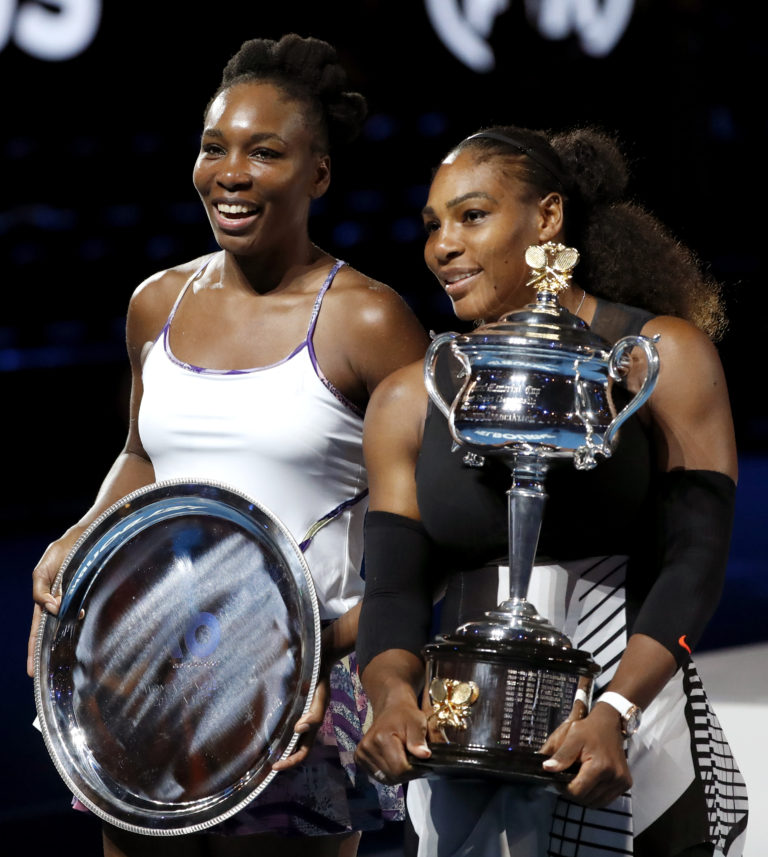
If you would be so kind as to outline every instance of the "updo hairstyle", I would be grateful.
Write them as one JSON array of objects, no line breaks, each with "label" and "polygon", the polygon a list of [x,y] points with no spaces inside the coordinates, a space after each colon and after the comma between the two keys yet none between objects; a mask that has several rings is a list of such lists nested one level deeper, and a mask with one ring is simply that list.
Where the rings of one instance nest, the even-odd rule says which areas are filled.
[{"label": "updo hairstyle", "polygon": [[312,37],[304,38],[294,34],[286,34],[278,41],[266,39],[252,39],[245,42],[225,66],[220,85],[206,108],[206,115],[211,104],[220,93],[239,83],[270,83],[281,89],[288,97],[306,105],[307,119],[317,127],[315,147],[324,153],[341,144],[351,142],[359,133],[367,114],[366,100],[360,93],[346,91],[347,74],[338,60],[336,50],[327,42]]},{"label": "updo hairstyle", "polygon": [[574,280],[593,294],[614,301],[644,308],[656,314],[682,317],[697,326],[715,341],[721,337],[727,325],[720,285],[706,273],[692,251],[675,239],[658,219],[643,208],[625,197],[630,171],[615,139],[604,132],[593,128],[579,128],[555,134],[510,126],[496,126],[482,130],[461,142],[454,151],[471,148],[481,161],[499,157],[501,170],[531,188],[531,199],[539,199],[551,192],[558,192],[564,199],[565,241],[579,251],[581,259],[574,273]]}]

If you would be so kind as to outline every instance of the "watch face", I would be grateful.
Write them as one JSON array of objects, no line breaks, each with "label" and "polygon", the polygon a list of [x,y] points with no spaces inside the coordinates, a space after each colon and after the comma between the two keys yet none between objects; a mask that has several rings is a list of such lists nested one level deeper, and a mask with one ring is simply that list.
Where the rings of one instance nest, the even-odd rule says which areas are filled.
[{"label": "watch face", "polygon": [[641,709],[637,706],[632,706],[627,712],[624,717],[624,727],[623,731],[626,736],[634,735],[639,730],[641,719]]}]

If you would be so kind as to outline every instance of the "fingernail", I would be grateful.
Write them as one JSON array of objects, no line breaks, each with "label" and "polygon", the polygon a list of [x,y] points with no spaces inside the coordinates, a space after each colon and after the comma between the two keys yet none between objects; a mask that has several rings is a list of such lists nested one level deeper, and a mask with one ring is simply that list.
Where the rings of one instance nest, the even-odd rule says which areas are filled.
[{"label": "fingernail", "polygon": [[44,606],[47,611],[52,613],[56,612],[58,606],[55,601],[46,601]]},{"label": "fingernail", "polygon": [[552,769],[557,767],[557,762],[553,759],[549,759],[545,761],[544,761],[542,765],[544,768],[548,769]]}]

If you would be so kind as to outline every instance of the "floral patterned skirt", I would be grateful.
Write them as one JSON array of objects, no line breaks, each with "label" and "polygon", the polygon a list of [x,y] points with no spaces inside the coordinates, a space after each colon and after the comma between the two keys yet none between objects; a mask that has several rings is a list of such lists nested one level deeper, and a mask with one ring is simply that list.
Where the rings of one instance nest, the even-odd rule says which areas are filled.
[{"label": "floral patterned skirt", "polygon": [[[353,653],[334,665],[330,679],[330,700],[323,723],[317,733],[314,745],[304,762],[293,768],[279,772],[256,798],[239,812],[204,832],[232,836],[268,833],[285,836],[309,836],[339,834],[380,829],[385,821],[399,821],[405,817],[402,787],[381,784],[369,777],[354,761],[355,748],[372,719],[372,710],[360,682],[356,659]],[[75,798],[72,804],[76,810],[89,811]]]},{"label": "floral patterned skirt", "polygon": [[265,832],[287,836],[327,835],[379,829],[385,821],[403,820],[404,814],[403,787],[383,785],[369,777],[354,761],[354,751],[372,718],[372,711],[360,681],[354,652],[333,667],[330,680],[330,701],[326,714],[307,759],[294,768],[279,772],[261,794],[237,814],[211,828],[211,832],[229,835],[246,835]]}]

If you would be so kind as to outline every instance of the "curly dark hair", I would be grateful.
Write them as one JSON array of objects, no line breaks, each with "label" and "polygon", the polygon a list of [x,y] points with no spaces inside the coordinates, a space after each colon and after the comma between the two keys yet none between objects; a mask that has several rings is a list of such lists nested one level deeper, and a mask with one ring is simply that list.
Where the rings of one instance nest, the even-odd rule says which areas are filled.
[{"label": "curly dark hair", "polygon": [[294,33],[283,36],[279,41],[267,39],[252,39],[245,42],[225,66],[220,85],[206,107],[206,116],[211,104],[220,93],[237,84],[247,82],[271,83],[284,92],[286,96],[306,105],[308,118],[317,128],[316,147],[323,152],[331,150],[337,145],[351,142],[359,133],[367,114],[367,104],[364,96],[357,92],[346,91],[348,74],[339,62],[335,48],[325,41],[312,37],[304,38]]},{"label": "curly dark hair", "polygon": [[486,128],[462,141],[453,152],[472,148],[481,161],[498,157],[509,175],[527,185],[539,199],[552,191],[560,193],[564,200],[566,241],[579,250],[581,258],[576,275],[579,282],[596,296],[644,308],[656,314],[678,316],[693,323],[715,341],[721,338],[727,324],[720,284],[709,276],[691,250],[676,240],[656,217],[625,196],[629,177],[627,162],[615,138],[601,130],[587,127],[556,133],[506,126]]}]

